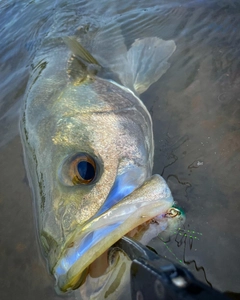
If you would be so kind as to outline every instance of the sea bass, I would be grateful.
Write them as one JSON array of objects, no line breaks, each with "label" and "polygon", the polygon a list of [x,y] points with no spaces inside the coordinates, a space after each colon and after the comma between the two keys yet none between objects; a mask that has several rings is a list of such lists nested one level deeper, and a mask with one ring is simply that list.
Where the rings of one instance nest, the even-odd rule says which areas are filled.
[{"label": "sea bass", "polygon": [[85,282],[91,265],[124,235],[129,234],[146,244],[151,238],[167,228],[173,200],[171,193],[164,179],[158,175],[152,175],[154,145],[151,116],[138,96],[145,91],[165,73],[169,67],[168,59],[176,49],[174,41],[165,41],[156,37],[152,37],[136,40],[131,46],[118,60],[122,59],[122,69],[113,65],[104,66],[100,58],[96,59],[74,38],[65,37],[56,49],[46,46],[44,50],[39,52],[33,63],[32,73],[27,87],[21,123],[21,135],[25,156],[25,163],[35,202],[40,240],[48,261],[49,268],[56,278],[58,288],[63,292],[77,288]]}]

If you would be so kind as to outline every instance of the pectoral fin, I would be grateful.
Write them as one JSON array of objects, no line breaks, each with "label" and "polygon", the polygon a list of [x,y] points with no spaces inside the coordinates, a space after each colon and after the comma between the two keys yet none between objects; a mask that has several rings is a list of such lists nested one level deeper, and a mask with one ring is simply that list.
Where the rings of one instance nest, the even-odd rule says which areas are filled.
[{"label": "pectoral fin", "polygon": [[66,43],[69,48],[73,53],[74,54],[79,58],[83,60],[89,64],[94,64],[100,66],[100,65],[96,59],[84,48],[82,46],[77,40],[71,37],[63,37],[64,42]]},{"label": "pectoral fin", "polygon": [[89,74],[94,75],[100,70],[101,66],[98,62],[76,39],[72,37],[63,37],[63,40],[72,52],[73,54],[70,58],[68,62],[68,69],[67,71],[69,76],[71,80],[73,80],[75,84],[79,84],[86,79],[87,75]]},{"label": "pectoral fin", "polygon": [[167,60],[172,55],[176,48],[175,42],[171,40],[166,41],[156,37],[147,37],[149,38],[139,39],[134,42],[131,47],[127,52],[128,72],[120,74],[120,79],[123,84],[131,89],[132,87],[139,94],[140,94],[147,90],[151,84],[155,82],[167,71],[170,66]]}]

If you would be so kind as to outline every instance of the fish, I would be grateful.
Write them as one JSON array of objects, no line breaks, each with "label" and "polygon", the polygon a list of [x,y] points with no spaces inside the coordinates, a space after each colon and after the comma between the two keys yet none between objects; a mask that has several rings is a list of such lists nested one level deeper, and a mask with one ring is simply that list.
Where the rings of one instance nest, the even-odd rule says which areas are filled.
[{"label": "fish", "polygon": [[173,40],[163,40],[157,37],[148,37],[135,40],[129,48],[115,59],[119,63],[114,64],[114,57],[109,58],[109,64],[99,56],[95,58],[82,44],[78,37],[65,37],[58,40],[58,47],[52,47],[52,41],[45,43],[45,47],[35,56],[30,77],[25,94],[20,125],[21,138],[24,152],[25,166],[30,186],[33,193],[39,240],[50,271],[55,277],[58,292],[66,292],[79,288],[90,298],[91,291],[86,283],[89,279],[89,272],[105,259],[106,265],[99,277],[102,283],[108,277],[109,282],[104,295],[110,295],[109,288],[112,284],[111,277],[112,272],[122,269],[116,267],[116,261],[128,259],[122,254],[108,256],[108,251],[115,242],[125,235],[131,236],[146,244],[155,236],[167,228],[174,218],[172,214],[174,201],[170,190],[165,180],[158,174],[152,175],[154,146],[151,116],[139,96],[143,93],[167,71],[170,66],[168,60],[177,48]]}]

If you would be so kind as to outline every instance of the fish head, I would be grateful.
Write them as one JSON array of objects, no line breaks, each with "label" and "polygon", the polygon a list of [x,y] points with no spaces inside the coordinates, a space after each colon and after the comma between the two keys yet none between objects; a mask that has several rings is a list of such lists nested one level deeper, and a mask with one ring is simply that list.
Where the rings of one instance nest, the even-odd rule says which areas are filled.
[{"label": "fish head", "polygon": [[[31,146],[30,156],[34,158],[30,167],[39,218],[39,230],[41,242],[48,259],[50,269],[56,277],[61,290],[73,288],[79,284],[79,276],[91,263],[98,256],[125,234],[153,216],[133,218],[134,213],[141,214],[141,207],[150,204],[152,196],[146,194],[142,186],[151,175],[153,162],[153,139],[151,118],[147,110],[138,97],[133,94],[130,90],[110,81],[99,78],[87,80],[78,85],[70,84],[59,94],[53,102],[47,104],[47,114],[33,116],[29,113],[26,120],[28,131],[28,141]],[[172,204],[170,197],[165,202],[165,210]],[[153,184],[151,193],[156,196],[156,183]],[[35,104],[33,99],[28,109],[30,112]],[[149,193],[152,181],[147,184]],[[125,221],[131,219],[130,225]],[[79,98],[86,99],[80,102]]]}]

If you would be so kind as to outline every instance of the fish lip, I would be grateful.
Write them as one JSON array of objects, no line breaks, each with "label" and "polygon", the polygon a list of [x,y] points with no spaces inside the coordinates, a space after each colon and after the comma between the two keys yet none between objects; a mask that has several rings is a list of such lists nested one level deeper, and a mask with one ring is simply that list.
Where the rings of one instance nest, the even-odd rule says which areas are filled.
[{"label": "fish lip", "polygon": [[158,175],[153,175],[150,179],[145,182],[142,186],[123,199],[110,209],[94,219],[90,221],[76,231],[64,246],[61,257],[57,262],[53,270],[53,273],[57,281],[58,289],[63,292],[78,288],[85,280],[87,273],[88,266],[98,257],[132,229],[142,224],[159,215],[164,216],[166,212],[173,204],[173,199],[170,191],[164,179]]}]

